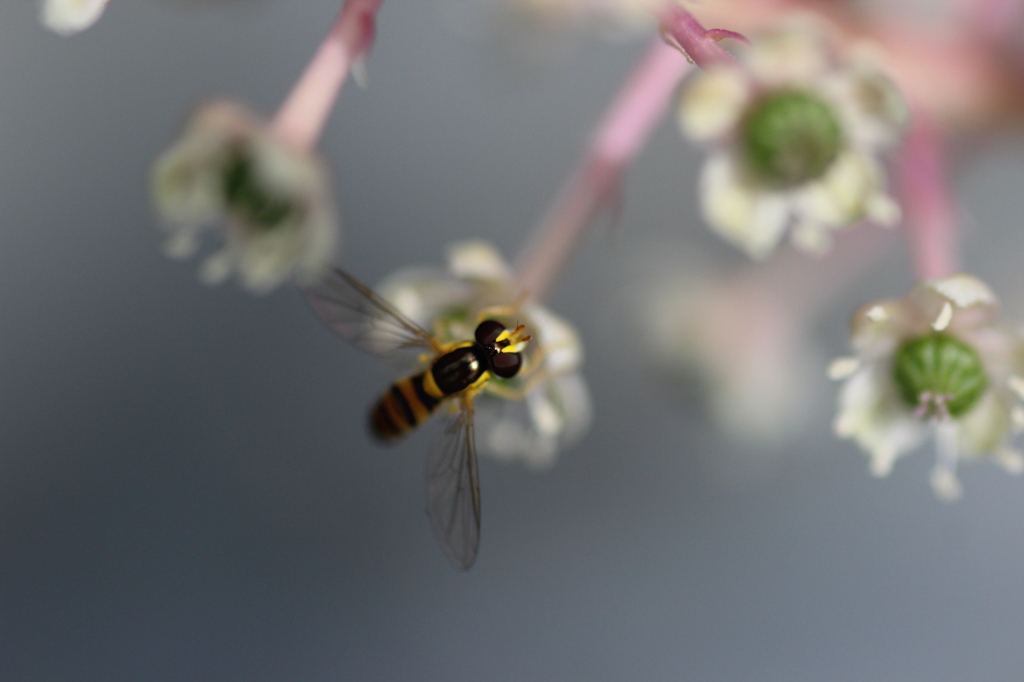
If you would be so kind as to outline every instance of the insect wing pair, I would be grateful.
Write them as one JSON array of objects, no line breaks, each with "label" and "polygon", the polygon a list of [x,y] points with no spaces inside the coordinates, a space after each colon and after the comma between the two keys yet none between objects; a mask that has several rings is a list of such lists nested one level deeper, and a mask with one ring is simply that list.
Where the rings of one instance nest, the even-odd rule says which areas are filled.
[{"label": "insect wing pair", "polygon": [[[382,398],[373,415],[376,433],[388,436],[387,432],[376,426],[378,418],[387,420],[386,402],[399,403],[409,417],[400,432],[410,431],[425,415],[414,419],[410,402],[415,403],[417,394],[425,401],[456,401],[457,410],[431,448],[428,458],[426,476],[427,510],[435,535],[448,558],[457,568],[468,570],[477,557],[480,529],[480,500],[479,479],[473,429],[473,402],[469,392],[463,391],[434,399],[423,392],[423,380],[432,370],[400,381]],[[422,353],[427,350],[433,357],[432,368],[447,348],[436,338],[366,286],[343,271],[335,269],[320,283],[303,291],[316,315],[338,335],[366,351],[382,357],[395,357],[411,349]],[[389,406],[394,421],[401,421],[402,410]],[[427,417],[433,408],[427,405]]]}]

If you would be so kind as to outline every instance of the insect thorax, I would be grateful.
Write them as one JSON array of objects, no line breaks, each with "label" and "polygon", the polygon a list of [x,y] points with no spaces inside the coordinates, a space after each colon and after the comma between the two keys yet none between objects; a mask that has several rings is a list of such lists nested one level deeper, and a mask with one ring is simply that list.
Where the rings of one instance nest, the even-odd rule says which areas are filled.
[{"label": "insect thorax", "polygon": [[440,357],[432,366],[431,373],[438,388],[446,395],[451,395],[467,389],[480,379],[488,367],[487,350],[477,344],[470,344],[451,351]]}]

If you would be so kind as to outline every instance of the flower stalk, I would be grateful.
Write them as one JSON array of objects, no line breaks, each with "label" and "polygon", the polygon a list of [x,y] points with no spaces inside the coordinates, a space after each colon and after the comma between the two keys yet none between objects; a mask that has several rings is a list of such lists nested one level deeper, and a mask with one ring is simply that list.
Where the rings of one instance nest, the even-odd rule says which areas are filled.
[{"label": "flower stalk", "polygon": [[1020,3],[1016,0],[961,0],[960,13],[968,26],[986,39],[1002,42],[1010,40],[1014,26],[1021,15]]},{"label": "flower stalk", "polygon": [[690,65],[671,47],[656,39],[629,78],[596,130],[585,156],[538,225],[516,265],[517,281],[521,290],[537,302],[543,299],[587,227],[600,211],[614,204],[618,197],[623,171],[640,151],[656,125],[664,116],[677,85],[690,70]]},{"label": "flower stalk", "polygon": [[718,44],[724,37],[746,40],[740,34],[720,29],[706,30],[690,12],[675,4],[667,8],[661,19],[661,30],[664,38],[686,54],[698,67],[705,69],[717,63],[726,63],[734,61],[733,56]]},{"label": "flower stalk", "polygon": [[279,109],[272,122],[274,134],[298,150],[309,151],[314,147],[348,76],[370,50],[374,41],[376,13],[384,0],[346,0],[329,33]]},{"label": "flower stalk", "polygon": [[923,112],[917,109],[914,113],[914,122],[907,136],[903,149],[896,162],[896,174],[903,200],[905,233],[913,256],[915,273],[918,279],[924,280],[948,277],[959,270],[958,243],[956,231],[956,208],[949,189],[943,140],[937,125]]}]

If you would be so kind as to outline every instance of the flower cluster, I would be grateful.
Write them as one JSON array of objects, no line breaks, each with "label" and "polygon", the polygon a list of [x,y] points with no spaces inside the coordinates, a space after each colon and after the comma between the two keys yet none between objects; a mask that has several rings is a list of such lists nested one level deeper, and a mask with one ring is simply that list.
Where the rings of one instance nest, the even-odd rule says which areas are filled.
[{"label": "flower cluster", "polygon": [[199,248],[199,233],[211,226],[222,226],[223,248],[205,260],[200,277],[208,283],[220,283],[236,270],[245,287],[257,293],[268,292],[293,274],[302,282],[311,282],[323,274],[331,263],[338,240],[338,226],[325,168],[320,159],[308,152],[298,151],[279,140],[263,121],[236,104],[219,100],[197,111],[181,139],[158,160],[153,175],[153,192],[158,212],[169,228],[166,251],[173,257],[184,258],[193,255]]},{"label": "flower cluster", "polygon": [[480,241],[455,244],[449,251],[447,270],[407,269],[395,273],[374,289],[410,319],[431,330],[442,344],[473,338],[474,329],[481,319],[492,318],[515,326],[522,323],[532,338],[524,350],[524,368],[515,378],[488,382],[475,402],[477,446],[480,452],[502,459],[520,459],[533,469],[552,465],[559,451],[577,441],[587,430],[591,417],[589,393],[579,372],[583,356],[581,341],[571,325],[542,305],[520,298],[510,269],[493,247]]},{"label": "flower cluster", "polygon": [[[662,29],[597,128],[590,147],[513,274],[494,248],[478,241],[453,246],[446,270],[403,270],[382,283],[377,292],[445,343],[469,339],[484,315],[527,330],[534,340],[524,348],[524,370],[512,378],[485,382],[475,408],[479,451],[543,468],[585,431],[591,419],[590,398],[580,372],[582,345],[573,327],[538,303],[589,223],[615,200],[624,171],[668,108],[689,67],[678,47],[697,71],[679,98],[678,121],[687,137],[713,148],[700,178],[701,211],[713,230],[757,260],[767,257],[785,240],[814,255],[829,249],[837,232],[864,220],[891,227],[905,217],[919,278],[941,277],[955,270],[954,212],[944,181],[941,110],[909,86],[918,113],[894,167],[905,199],[903,211],[889,194],[882,155],[900,142],[910,119],[904,97],[862,49],[841,50],[833,37],[857,33],[829,14],[820,25],[801,18],[746,40],[732,30],[763,29],[771,12],[759,8],[750,25],[706,30],[681,0],[500,0],[516,10],[555,20]],[[216,284],[235,274],[247,289],[262,294],[294,278],[301,284],[314,283],[330,268],[339,240],[338,218],[325,165],[314,150],[345,80],[362,65],[374,41],[380,0],[345,0],[327,36],[270,123],[231,101],[213,101],[195,112],[181,137],[156,162],[151,181],[156,208],[167,229],[166,250],[172,257],[192,257],[211,231],[217,244],[199,269],[202,280]],[[961,460],[988,458],[1015,472],[1024,467],[1010,440],[1024,417],[1024,335],[996,321],[996,298],[983,283],[965,274],[923,281],[904,299],[866,305],[853,319],[854,356],[833,362],[831,376],[843,380],[835,429],[868,451],[873,474],[887,476],[896,460],[933,436],[939,449],[931,484],[943,500],[961,495],[955,467]],[[697,287],[693,273],[674,274],[675,285],[646,300],[651,355],[673,369],[699,374],[711,388],[712,411],[720,425],[760,446],[793,430],[809,402],[807,318],[824,297],[820,290],[799,300],[811,277],[778,258],[770,274]],[[109,0],[39,0],[43,24],[66,36],[85,29],[101,16]],[[735,43],[735,58],[716,42],[727,37]],[[769,288],[789,275],[800,284]],[[906,86],[907,69],[892,68]]]},{"label": "flower cluster", "polygon": [[835,428],[838,436],[854,439],[870,456],[872,474],[887,477],[897,459],[915,449],[932,434],[936,441],[938,457],[930,481],[938,497],[951,501],[962,494],[955,470],[959,460],[987,458],[1018,474],[1024,466],[1021,456],[1011,445],[1011,439],[1024,421],[1020,400],[1024,397],[1024,337],[1020,330],[997,322],[997,299],[986,285],[969,275],[958,275],[920,283],[903,299],[883,301],[866,305],[855,314],[852,325],[852,341],[856,356],[836,360],[829,370],[834,379],[846,378],[841,390]]},{"label": "flower cluster", "polygon": [[692,139],[714,145],[716,149],[705,165],[700,186],[703,214],[716,231],[757,259],[771,254],[788,230],[795,245],[818,254],[831,246],[831,232],[865,219],[890,226],[899,220],[899,208],[885,191],[885,174],[875,154],[896,142],[904,125],[907,110],[896,88],[880,73],[863,62],[839,63],[820,33],[801,23],[755,38],[749,48],[741,50],[739,63],[718,63],[697,75],[682,96],[679,114],[682,129]]}]

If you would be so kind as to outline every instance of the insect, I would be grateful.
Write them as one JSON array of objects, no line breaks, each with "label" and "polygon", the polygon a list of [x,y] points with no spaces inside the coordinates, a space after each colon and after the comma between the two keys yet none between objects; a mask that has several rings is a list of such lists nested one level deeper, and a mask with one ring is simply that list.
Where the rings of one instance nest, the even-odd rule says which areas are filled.
[{"label": "insect", "polygon": [[509,379],[516,376],[523,367],[522,345],[530,340],[521,324],[511,330],[495,319],[483,319],[476,327],[474,338],[445,344],[362,283],[336,268],[324,280],[304,292],[315,314],[338,335],[366,351],[385,358],[400,355],[403,350],[418,349],[427,367],[399,380],[385,392],[370,411],[370,429],[381,441],[394,441],[415,429],[446,403],[453,408],[448,424],[433,444],[428,457],[426,478],[427,510],[435,534],[444,552],[456,567],[468,571],[476,558],[479,542],[481,508],[478,470],[473,428],[474,396],[493,378]]}]

